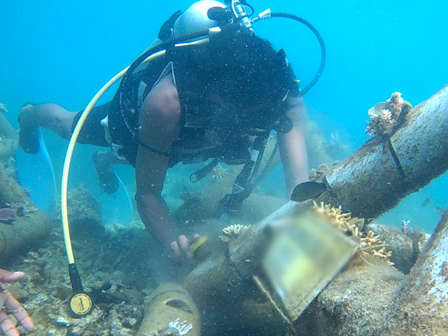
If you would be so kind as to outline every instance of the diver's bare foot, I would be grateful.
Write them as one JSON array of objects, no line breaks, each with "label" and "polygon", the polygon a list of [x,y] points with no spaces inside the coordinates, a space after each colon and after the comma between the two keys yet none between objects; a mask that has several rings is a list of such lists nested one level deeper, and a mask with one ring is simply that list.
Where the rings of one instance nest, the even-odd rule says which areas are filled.
[{"label": "diver's bare foot", "polygon": [[21,110],[18,117],[18,122],[20,127],[19,132],[19,142],[21,147],[25,152],[30,154],[34,154],[38,152],[40,148],[38,137],[39,133],[39,126],[35,119],[36,115],[35,106],[32,104],[25,104]]}]

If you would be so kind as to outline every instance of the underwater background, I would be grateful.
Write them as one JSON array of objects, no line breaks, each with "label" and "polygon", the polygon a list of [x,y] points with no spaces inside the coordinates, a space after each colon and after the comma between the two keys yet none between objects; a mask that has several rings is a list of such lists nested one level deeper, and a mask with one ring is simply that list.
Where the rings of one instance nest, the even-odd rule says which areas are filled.
[{"label": "underwater background", "polygon": [[[340,161],[368,139],[365,130],[368,109],[378,102],[387,100],[394,91],[402,92],[404,99],[415,105],[425,100],[447,84],[448,27],[445,22],[448,4],[445,0],[413,1],[292,1],[263,1],[251,2],[257,14],[269,7],[274,12],[287,12],[298,15],[312,23],[322,35],[327,49],[327,63],[321,78],[313,89],[305,95],[309,119],[317,124],[328,141],[337,137],[345,147],[337,156]],[[6,116],[16,128],[17,113],[25,102],[38,103],[55,102],[74,112],[83,109],[98,90],[113,76],[127,66],[150,45],[157,35],[160,26],[175,10],[188,8],[192,1],[89,1],[65,2],[48,0],[40,2],[24,1],[0,1],[0,102],[5,104],[9,111]],[[320,51],[315,38],[309,30],[296,23],[286,23],[278,18],[256,24],[255,31],[272,42],[276,48],[284,48],[303,87],[313,78],[320,61]],[[385,215],[378,222],[401,226],[401,219],[411,220],[411,224],[429,232],[433,230],[440,216],[435,210],[438,206],[447,207],[448,176],[443,176],[418,193],[412,194],[393,211]],[[88,146],[77,146],[70,178],[71,187],[86,181],[93,188],[98,185],[89,154],[95,149]],[[44,133],[59,182],[67,143],[49,132]],[[268,191],[275,190],[280,195],[284,192],[282,171],[278,168],[261,187]],[[119,174],[133,194],[133,170],[128,167],[118,167]],[[169,189],[171,193],[180,193],[188,181],[189,169],[176,179],[178,183]],[[101,99],[103,103],[111,98],[114,92],[114,87]]]}]

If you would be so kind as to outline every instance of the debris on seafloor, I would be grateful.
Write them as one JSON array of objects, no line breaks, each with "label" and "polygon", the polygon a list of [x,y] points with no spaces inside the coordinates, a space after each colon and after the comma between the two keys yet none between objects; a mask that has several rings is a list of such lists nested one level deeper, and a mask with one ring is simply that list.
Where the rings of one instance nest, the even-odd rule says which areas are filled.
[{"label": "debris on seafloor", "polygon": [[400,92],[394,92],[386,102],[382,102],[369,109],[368,114],[371,120],[372,121],[366,121],[367,125],[366,133],[371,137],[378,135],[392,135],[405,121],[407,115],[412,108],[411,104],[403,99]]},{"label": "debris on seafloor", "polygon": [[187,335],[196,336],[201,336],[201,314],[197,307],[195,302],[188,292],[178,284],[166,282],[153,291],[149,297],[145,301],[144,317],[136,335],[167,336],[183,336]]}]

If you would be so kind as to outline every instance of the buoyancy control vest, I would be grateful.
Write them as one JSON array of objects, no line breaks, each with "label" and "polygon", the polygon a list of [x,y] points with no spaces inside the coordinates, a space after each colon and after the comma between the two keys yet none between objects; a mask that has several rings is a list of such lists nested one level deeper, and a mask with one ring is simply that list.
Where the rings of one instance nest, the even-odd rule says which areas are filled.
[{"label": "buoyancy control vest", "polygon": [[[143,68],[134,72],[132,79],[126,88],[119,88],[127,92],[117,92],[114,98],[109,116],[109,128],[112,142],[122,147],[122,153],[131,164],[135,166],[138,143],[129,130],[129,126],[137,131],[139,110],[143,101],[166,67],[171,63],[181,104],[181,127],[179,137],[173,145],[173,151],[169,154],[171,166],[179,162],[187,163],[204,161],[210,158],[215,158],[227,164],[240,164],[248,162],[251,158],[249,150],[252,146],[254,137],[262,135],[266,138],[286,111],[287,105],[286,100],[278,99],[278,105],[261,106],[256,112],[245,113],[245,109],[251,110],[251,106],[244,103],[246,93],[244,87],[237,88],[232,92],[223,94],[226,99],[221,103],[216,103],[221,97],[221,86],[232,87],[232,78],[228,78],[227,74],[220,74],[219,69],[207,68],[207,64],[201,64],[201,60],[215,55],[208,55],[208,48],[219,41],[211,41],[204,45],[195,45],[169,49],[164,55],[152,61]],[[298,92],[298,86],[291,68],[287,65],[291,74],[289,82],[283,89],[285,98],[289,92]],[[125,124],[118,104],[125,105],[127,119]],[[280,51],[278,56],[285,62],[284,52]]]}]

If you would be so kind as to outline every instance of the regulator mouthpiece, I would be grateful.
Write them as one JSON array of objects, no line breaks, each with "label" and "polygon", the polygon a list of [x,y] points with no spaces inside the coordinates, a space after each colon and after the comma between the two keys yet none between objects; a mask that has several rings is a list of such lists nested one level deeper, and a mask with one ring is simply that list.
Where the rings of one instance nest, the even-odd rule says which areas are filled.
[{"label": "regulator mouthpiece", "polygon": [[225,8],[219,7],[213,7],[208,10],[207,15],[210,20],[212,20],[217,21],[219,25],[226,24],[231,24],[233,20],[232,21],[232,16],[230,12]]}]

